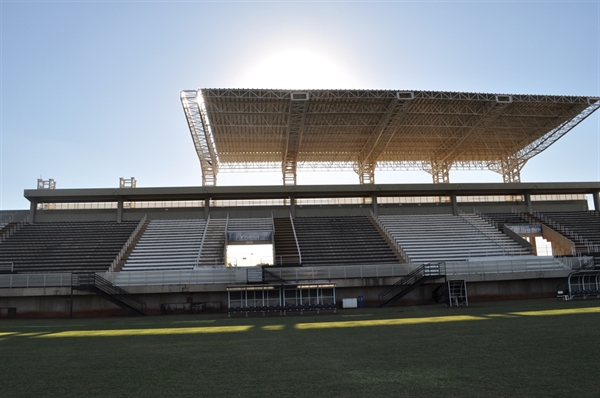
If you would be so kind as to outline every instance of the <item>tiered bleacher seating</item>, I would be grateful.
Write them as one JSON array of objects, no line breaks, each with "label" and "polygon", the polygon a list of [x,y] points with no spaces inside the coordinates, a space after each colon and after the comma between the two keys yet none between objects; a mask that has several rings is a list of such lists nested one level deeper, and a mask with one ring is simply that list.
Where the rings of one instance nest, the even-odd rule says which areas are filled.
[{"label": "tiered bleacher seating", "polygon": [[378,217],[383,226],[402,249],[410,262],[418,263],[465,260],[482,257],[521,255],[529,254],[526,250],[506,236],[481,220],[481,224],[476,227],[474,222],[469,222],[463,217],[446,214],[434,214],[430,215],[382,215]]},{"label": "tiered bleacher seating", "polygon": [[504,225],[513,225],[532,224],[515,213],[485,213],[481,215],[486,221],[491,222],[495,226],[502,232]]},{"label": "tiered bleacher seating", "polygon": [[12,262],[14,271],[20,273],[43,273],[66,272],[106,272],[124,244],[138,225],[138,221],[127,221],[121,223],[96,221],[94,222],[47,222],[25,225],[0,245],[0,262]]},{"label": "tiered bleacher seating", "polygon": [[273,218],[229,218],[227,225],[227,231],[273,231]]},{"label": "tiered bleacher seating", "polygon": [[354,216],[352,217],[298,217],[294,219],[294,223],[302,258],[302,265],[309,266],[332,265],[399,263],[398,258],[370,220],[363,216]]},{"label": "tiered bleacher seating", "polygon": [[542,215],[569,229],[584,239],[595,245],[600,245],[600,218],[594,212],[584,211],[570,211],[566,212],[543,212]]},{"label": "tiered bleacher seating", "polygon": [[124,264],[122,271],[146,271],[169,270],[191,270],[196,265],[204,232],[206,225],[206,221],[202,219],[186,219],[184,220],[151,220],[147,227]]},{"label": "tiered bleacher seating", "polygon": [[227,223],[227,219],[219,219],[209,218],[208,224],[202,246],[198,267],[220,267],[225,265],[224,252],[226,227]]}]

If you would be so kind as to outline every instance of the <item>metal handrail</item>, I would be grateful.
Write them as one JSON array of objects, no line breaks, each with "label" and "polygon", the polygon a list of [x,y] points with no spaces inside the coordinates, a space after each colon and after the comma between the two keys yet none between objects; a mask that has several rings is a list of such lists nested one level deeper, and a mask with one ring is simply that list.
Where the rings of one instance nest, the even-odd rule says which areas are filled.
[{"label": "metal handrail", "polygon": [[459,209],[459,216],[470,225],[486,236],[488,238],[494,243],[501,248],[502,252],[506,255],[510,255],[510,252],[506,250],[506,246],[505,242],[501,241],[497,236],[492,234],[488,231],[479,227],[479,226],[474,223],[470,219],[465,216],[466,213]]},{"label": "metal handrail", "polygon": [[376,216],[375,215],[371,209],[371,215],[372,217],[379,226],[380,228],[384,233],[388,239],[394,246],[396,248],[403,258],[405,260],[410,262],[410,258],[407,254],[402,248],[399,244],[398,242],[391,233],[385,226],[380,219]]},{"label": "metal handrail", "polygon": [[301,252],[298,241],[297,237],[293,220],[291,213],[290,211],[289,213],[290,223],[291,223],[297,248],[299,260],[299,264],[302,264]]},{"label": "metal handrail", "polygon": [[1,237],[0,238],[0,242],[4,242],[6,240],[16,232],[21,229],[24,225],[29,223],[28,217],[27,219],[23,220],[10,228],[10,229],[3,233]]},{"label": "metal handrail", "polygon": [[210,213],[207,218],[204,231],[202,237],[199,250],[196,259],[194,267],[198,267],[200,260],[203,248],[209,225],[210,221]]},{"label": "metal handrail", "polygon": [[109,268],[109,272],[114,272],[118,264],[121,260],[125,253],[129,248],[133,241],[137,236],[137,235],[146,221],[148,215],[144,215],[144,217],[140,221],[128,239],[122,247],[117,256],[113,261]]}]

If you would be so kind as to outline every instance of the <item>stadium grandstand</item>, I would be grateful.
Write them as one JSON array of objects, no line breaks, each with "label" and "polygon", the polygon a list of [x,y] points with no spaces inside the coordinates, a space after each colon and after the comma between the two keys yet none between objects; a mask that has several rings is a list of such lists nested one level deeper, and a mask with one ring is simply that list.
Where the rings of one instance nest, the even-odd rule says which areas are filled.
[{"label": "stadium grandstand", "polygon": [[[466,306],[470,300],[559,296],[568,299],[600,296],[600,182],[521,182],[520,174],[527,161],[549,147],[600,107],[600,99],[589,97],[377,90],[301,90],[201,89],[181,91],[181,102],[200,164],[203,186],[138,188],[135,178],[120,178],[119,188],[57,189],[55,180],[39,180],[37,189],[23,191],[30,204],[29,211],[0,211],[0,316],[77,316],[214,311],[285,314],[291,311],[333,311],[342,307],[383,306],[434,302]],[[279,186],[217,186],[218,173],[247,170],[281,170],[283,183]],[[298,170],[353,170],[359,178],[356,185],[296,185]],[[424,170],[432,175],[432,184],[376,184],[376,170]],[[503,183],[450,183],[449,171],[458,169],[488,169],[503,175]]]}]

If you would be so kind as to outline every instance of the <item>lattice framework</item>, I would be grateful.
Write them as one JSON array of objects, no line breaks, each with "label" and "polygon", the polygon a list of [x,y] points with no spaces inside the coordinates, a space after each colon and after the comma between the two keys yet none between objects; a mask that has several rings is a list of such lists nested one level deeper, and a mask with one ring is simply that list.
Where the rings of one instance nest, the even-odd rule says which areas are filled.
[{"label": "lattice framework", "polygon": [[519,182],[521,169],[529,159],[546,149],[600,107],[600,99],[591,97],[532,95],[520,95],[419,91],[368,90],[273,90],[250,89],[201,89],[181,92],[181,100],[201,166],[204,185],[215,185],[218,170],[282,170],[284,185],[296,185],[297,170],[355,170],[361,184],[374,184],[375,170],[424,170],[432,174],[434,183],[448,183],[450,169],[488,169],[502,174],[505,182]]}]

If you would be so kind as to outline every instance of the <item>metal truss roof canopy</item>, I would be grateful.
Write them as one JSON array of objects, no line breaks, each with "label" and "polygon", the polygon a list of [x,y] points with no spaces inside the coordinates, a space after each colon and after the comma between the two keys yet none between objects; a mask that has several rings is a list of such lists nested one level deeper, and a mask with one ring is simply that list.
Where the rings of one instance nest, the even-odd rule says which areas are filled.
[{"label": "metal truss roof canopy", "polygon": [[218,170],[282,170],[284,185],[296,185],[296,174],[299,169],[326,170],[355,170],[361,184],[374,184],[375,170],[424,170],[432,175],[434,183],[449,183],[449,169],[488,169],[502,174],[505,182],[520,182],[520,172],[527,161],[550,146],[600,107],[600,98],[573,96],[517,95],[421,91],[363,90],[274,90],[252,89],[200,89],[181,92],[181,100],[202,170],[203,185],[216,185]]}]

